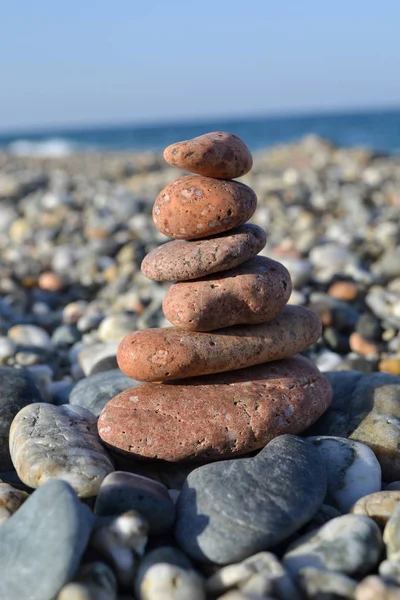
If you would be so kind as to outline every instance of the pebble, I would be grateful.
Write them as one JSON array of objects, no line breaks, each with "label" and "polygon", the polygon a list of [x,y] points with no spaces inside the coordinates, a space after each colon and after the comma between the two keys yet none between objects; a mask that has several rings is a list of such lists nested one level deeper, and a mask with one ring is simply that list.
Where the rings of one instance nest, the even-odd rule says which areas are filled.
[{"label": "pebble", "polygon": [[148,253],[142,262],[141,269],[144,275],[150,279],[158,281],[178,281],[194,279],[236,267],[258,254],[266,244],[266,235],[263,229],[255,225],[247,224],[223,235],[201,240],[189,241],[178,240],[166,243]]},{"label": "pebble", "polygon": [[347,514],[331,520],[316,531],[307,534],[292,544],[283,558],[283,564],[292,576],[297,576],[305,567],[312,567],[334,571],[351,576],[358,577],[365,575],[374,569],[378,563],[383,547],[381,532],[377,524],[371,518],[361,515]]},{"label": "pebble", "polygon": [[173,328],[148,329],[134,332],[123,339],[118,347],[117,358],[119,367],[127,376],[141,381],[162,381],[222,372],[286,358],[300,352],[318,340],[321,333],[321,324],[316,314],[302,307],[286,306],[270,321],[256,325],[238,326],[215,331],[211,333],[201,332],[187,332]]},{"label": "pebble", "polygon": [[0,338],[0,364],[6,364],[7,360],[13,357],[16,351],[16,345],[13,341],[6,337],[2,336]]},{"label": "pebble", "polygon": [[190,473],[183,487],[177,503],[177,517],[175,536],[180,547],[190,556],[202,562],[212,561],[221,564],[240,561],[259,551],[268,549],[286,539],[308,521],[322,504],[326,491],[326,476],[324,466],[311,444],[296,436],[284,435],[274,439],[253,458],[212,463],[199,467]]},{"label": "pebble", "polygon": [[328,293],[331,297],[336,298],[340,300],[351,302],[355,300],[359,294],[359,289],[356,283],[349,281],[336,281],[328,288]]},{"label": "pebble", "polygon": [[100,341],[105,343],[120,342],[122,338],[136,328],[137,317],[132,314],[117,314],[115,315],[111,315],[105,318],[100,324],[98,330],[98,337]]},{"label": "pebble", "polygon": [[140,557],[144,554],[146,545],[148,541],[148,524],[144,518],[133,509],[123,514],[115,517],[103,518],[97,519],[93,533],[90,542],[90,549],[95,551],[96,556],[100,554],[111,565],[120,585],[125,588],[132,588],[134,577]]},{"label": "pebble", "polygon": [[160,547],[146,554],[140,563],[136,577],[134,586],[136,597],[140,600],[205,600],[206,596],[202,578],[192,568],[190,563],[185,556],[176,549],[171,547]]},{"label": "pebble", "polygon": [[81,348],[78,355],[78,361],[82,369],[85,376],[89,375],[97,363],[106,358],[115,357],[119,343],[115,341],[111,343],[99,343],[86,345]]},{"label": "pebble", "polygon": [[121,373],[119,369],[113,369],[91,375],[79,381],[72,389],[69,396],[69,403],[72,405],[78,405],[88,410],[98,417],[102,410],[109,400],[126,389],[134,387],[135,381]]},{"label": "pebble", "polygon": [[355,600],[376,600],[380,599],[385,600],[400,600],[400,588],[392,583],[387,582],[382,578],[375,575],[370,575],[361,581],[358,585],[355,592]]},{"label": "pebble", "polygon": [[36,488],[53,479],[61,479],[67,481],[80,497],[90,497],[96,495],[105,476],[114,470],[111,460],[101,444],[96,431],[97,420],[93,414],[82,407],[69,405],[55,406],[43,403],[35,403],[27,406],[18,412],[11,425],[10,432],[10,450],[12,461],[20,479],[28,486]]},{"label": "pebble", "polygon": [[16,489],[7,483],[0,481],[0,524],[1,524],[11,517],[20,507],[23,503],[28,497],[28,494],[24,491]]},{"label": "pebble", "polygon": [[279,598],[290,598],[290,600],[300,600],[300,596],[290,577],[275,555],[269,552],[260,552],[244,560],[240,563],[228,565],[220,569],[213,575],[207,579],[205,586],[208,593],[214,595],[233,588],[239,588],[243,590],[250,591],[251,586],[260,582],[256,578],[261,577],[261,584],[264,586],[263,593],[268,593]]},{"label": "pebble", "polygon": [[186,141],[175,143],[167,147],[164,151],[164,158],[171,165],[177,168],[204,176],[225,179],[232,179],[243,176],[252,168],[253,162],[251,154],[245,143],[236,135],[224,132],[211,132]]},{"label": "pebble", "polygon": [[364,443],[373,450],[381,466],[383,479],[388,482],[400,479],[400,456],[398,450],[398,434],[400,423],[400,378],[392,375],[381,373],[375,373],[367,375],[354,371],[325,373],[333,388],[333,397],[331,405],[322,416],[308,431],[308,435],[323,435],[345,437]]},{"label": "pebble", "polygon": [[383,539],[385,543],[386,547],[386,554],[388,559],[399,558],[400,554],[400,530],[399,526],[400,514],[400,506],[397,502],[386,524],[384,531]]},{"label": "pebble", "polygon": [[86,564],[80,568],[73,581],[64,586],[58,595],[56,600],[117,600],[117,582],[114,574],[112,570],[107,564],[98,561]]},{"label": "pebble", "polygon": [[330,436],[311,436],[307,438],[318,450],[327,470],[328,486],[325,502],[337,507],[343,513],[348,512],[355,502],[367,495],[381,490],[381,467],[372,450],[367,446],[349,439]]},{"label": "pebble", "polygon": [[51,343],[49,334],[43,329],[34,325],[15,325],[9,329],[8,334],[9,339],[17,345],[37,347],[46,349],[50,347]]},{"label": "pebble", "polygon": [[93,525],[94,519],[89,509],[80,502],[72,488],[64,481],[56,480],[47,483],[31,495],[18,510],[13,517],[0,526],[0,597],[9,600],[20,600],[29,594],[30,600],[53,600],[64,585],[74,577],[89,540]]},{"label": "pebble", "polygon": [[400,357],[393,357],[391,358],[385,358],[380,361],[378,365],[379,371],[389,373],[393,375],[400,376]]},{"label": "pebble", "polygon": [[122,514],[132,509],[137,510],[149,523],[150,533],[155,534],[166,533],[172,529],[175,518],[175,507],[166,487],[160,483],[153,480],[136,474],[121,471],[117,471],[106,476],[100,487],[94,508],[95,514],[105,516]]},{"label": "pebble", "polygon": [[339,573],[323,569],[312,567],[307,567],[300,570],[297,580],[298,585],[302,591],[305,597],[309,600],[354,600],[357,581]]},{"label": "pebble", "polygon": [[165,317],[176,327],[196,331],[208,331],[238,324],[253,324],[260,323],[270,320],[283,308],[290,298],[292,288],[289,272],[279,263],[263,257],[256,257],[231,270],[194,281],[176,283],[170,287],[164,298],[162,306]]},{"label": "pebble", "polygon": [[352,514],[366,515],[374,519],[380,525],[384,526],[395,508],[400,501],[400,491],[396,490],[383,490],[365,496],[361,498],[355,503],[351,509]]},{"label": "pebble", "polygon": [[42,401],[42,397],[32,375],[23,369],[18,370],[8,367],[1,367],[0,373],[1,407],[0,420],[0,471],[9,469],[13,467],[9,449],[9,432],[12,421],[18,412],[23,408],[33,403]]},{"label": "pebble", "polygon": [[239,226],[247,222],[255,212],[257,201],[256,195],[252,189],[242,183],[226,180],[220,180],[197,175],[189,175],[177,179],[165,187],[156,198],[153,209],[153,222],[157,229],[166,236],[178,239],[196,239],[218,234]]},{"label": "pebble", "polygon": [[349,341],[350,349],[354,352],[358,353],[362,356],[377,356],[379,353],[379,346],[376,342],[370,341],[362,337],[360,333],[354,332],[349,336]]},{"label": "pebble", "polygon": [[330,402],[331,394],[328,382],[307,359],[301,356],[234,371],[185,380],[172,384],[147,383],[121,393],[110,401],[102,411],[98,423],[100,437],[107,446],[134,457],[172,461],[193,460],[214,460],[242,454],[261,448],[273,438],[283,433],[298,433],[304,430],[325,411]]}]

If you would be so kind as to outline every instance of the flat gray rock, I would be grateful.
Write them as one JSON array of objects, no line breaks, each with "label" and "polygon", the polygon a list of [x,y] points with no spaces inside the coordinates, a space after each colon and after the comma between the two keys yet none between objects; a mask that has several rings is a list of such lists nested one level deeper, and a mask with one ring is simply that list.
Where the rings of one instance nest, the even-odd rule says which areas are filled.
[{"label": "flat gray rock", "polygon": [[190,473],[183,487],[177,503],[177,518],[175,536],[182,549],[190,556],[202,562],[212,561],[221,564],[240,561],[261,550],[266,550],[286,539],[310,520],[322,504],[326,493],[326,471],[319,455],[311,444],[302,438],[291,435],[283,435],[273,439],[256,457],[226,461],[203,465]]},{"label": "flat gray rock", "polygon": [[283,558],[283,564],[295,578],[301,570],[307,567],[314,567],[320,569],[326,569],[357,577],[365,575],[374,569],[378,562],[383,548],[383,543],[380,529],[373,519],[363,515],[356,515],[348,514],[336,518],[328,522],[317,531],[307,534],[295,542]]},{"label": "flat gray rock", "polygon": [[121,392],[135,385],[135,381],[125,375],[118,369],[114,369],[107,371],[98,373],[87,377],[78,382],[70,393],[69,403],[73,405],[79,405],[91,411],[94,415],[99,416],[102,410],[109,400],[110,400]]},{"label": "flat gray rock", "polygon": [[146,477],[121,471],[117,471],[108,475],[102,482],[95,504],[95,513],[102,516],[119,515],[133,509],[138,511],[148,522],[150,532],[156,534],[166,533],[173,527],[175,516],[175,506],[169,495],[167,488],[162,484]]},{"label": "flat gray rock", "polygon": [[101,483],[105,476],[114,470],[113,463],[101,443],[97,433],[97,419],[91,412],[79,406],[64,405],[56,406],[44,403],[30,404],[20,411],[14,419],[10,431],[10,452],[17,474],[26,485],[35,488],[52,479],[61,479],[68,482],[80,497],[89,497],[97,495]]},{"label": "flat gray rock", "polygon": [[64,585],[75,575],[92,530],[94,518],[89,509],[81,503],[70,486],[62,481],[51,481],[33,493],[11,518],[0,527],[0,598],[7,600],[53,600]]},{"label": "flat gray rock", "polygon": [[383,480],[388,482],[400,479],[400,454],[399,450],[400,412],[400,377],[385,373],[364,374],[353,371],[346,372],[329,372],[324,374],[329,380],[333,389],[333,397],[331,405],[323,415],[306,431],[304,435],[334,436],[347,438],[364,443],[373,450],[381,466]]},{"label": "flat gray rock", "polygon": [[29,404],[43,400],[32,376],[24,369],[16,369],[9,367],[2,367],[0,370],[0,470],[8,470],[13,468],[12,462],[9,450],[9,431],[11,423],[16,414],[24,407]]}]

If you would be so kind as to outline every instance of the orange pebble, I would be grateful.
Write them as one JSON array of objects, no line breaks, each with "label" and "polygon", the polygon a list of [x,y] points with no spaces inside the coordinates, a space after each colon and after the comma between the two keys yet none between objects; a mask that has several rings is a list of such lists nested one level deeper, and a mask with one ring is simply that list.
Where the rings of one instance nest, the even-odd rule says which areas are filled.
[{"label": "orange pebble", "polygon": [[373,355],[379,354],[379,346],[372,341],[365,338],[357,332],[353,332],[349,338],[349,343],[351,350],[357,353],[362,356]]},{"label": "orange pebble", "polygon": [[345,301],[352,301],[356,299],[359,293],[359,289],[356,283],[349,281],[335,281],[329,288],[328,293],[331,297]]},{"label": "orange pebble", "polygon": [[47,271],[42,273],[39,277],[38,282],[39,287],[43,290],[53,292],[57,292],[63,289],[65,284],[62,278],[57,274],[51,271]]},{"label": "orange pebble", "polygon": [[379,371],[386,372],[395,375],[400,375],[400,357],[393,357],[391,358],[386,358],[381,360],[379,364]]}]

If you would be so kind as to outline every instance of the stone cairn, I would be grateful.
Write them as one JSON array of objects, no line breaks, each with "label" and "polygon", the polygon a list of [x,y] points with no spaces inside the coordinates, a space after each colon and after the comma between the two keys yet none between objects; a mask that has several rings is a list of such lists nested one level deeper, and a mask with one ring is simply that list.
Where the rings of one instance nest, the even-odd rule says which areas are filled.
[{"label": "stone cairn", "polygon": [[246,174],[252,167],[252,156],[243,141],[234,134],[215,132],[169,146],[163,153],[167,163],[194,174],[177,178],[161,191],[154,204],[153,221],[158,230],[174,239],[149,253],[141,264],[145,277],[161,282],[174,281],[163,300],[163,312],[173,326],[136,331],[126,336],[120,344],[117,355],[118,364],[125,375],[145,383],[120,393],[104,407],[98,422],[100,436],[109,447],[132,458],[203,462],[234,457],[263,448],[270,440],[284,433],[298,434],[306,429],[326,411],[331,399],[330,385],[310,361],[298,354],[316,341],[321,333],[321,324],[316,314],[302,307],[286,305],[292,292],[290,274],[282,264],[264,256],[257,256],[266,244],[266,234],[260,227],[246,223],[256,210],[257,199],[253,190],[242,183],[232,180]]}]

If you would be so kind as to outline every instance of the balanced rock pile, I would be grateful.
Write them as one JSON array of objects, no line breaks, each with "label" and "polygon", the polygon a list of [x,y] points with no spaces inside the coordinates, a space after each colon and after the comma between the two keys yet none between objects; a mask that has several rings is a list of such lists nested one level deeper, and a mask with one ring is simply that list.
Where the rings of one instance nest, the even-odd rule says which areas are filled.
[{"label": "balanced rock pile", "polygon": [[163,301],[163,313],[174,326],[136,331],[123,338],[118,350],[118,364],[125,375],[145,383],[120,393],[105,406],[99,418],[98,427],[101,438],[110,448],[136,459],[160,459],[168,461],[209,461],[229,458],[258,450],[280,434],[303,432],[326,411],[331,399],[330,385],[313,364],[298,354],[316,341],[322,332],[319,317],[305,308],[287,305],[292,290],[290,274],[283,265],[267,257],[257,256],[266,244],[266,234],[260,227],[247,223],[256,209],[257,199],[253,190],[242,183],[232,180],[246,174],[252,167],[252,157],[244,142],[234,134],[216,132],[170,146],[163,153],[169,164],[195,174],[181,177],[165,187],[156,199],[153,210],[153,221],[160,232],[175,239],[148,253],[141,265],[144,276],[157,281],[174,281]]}]

